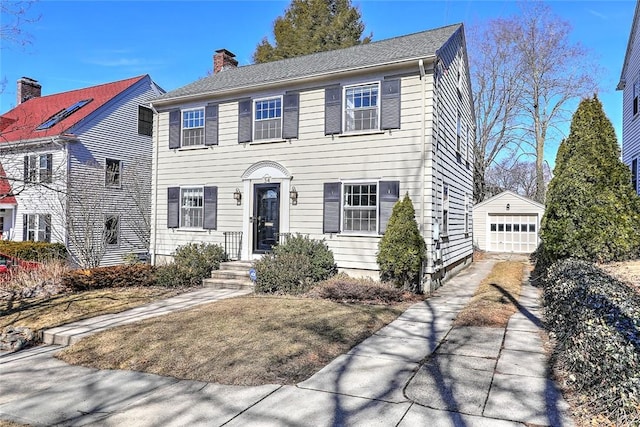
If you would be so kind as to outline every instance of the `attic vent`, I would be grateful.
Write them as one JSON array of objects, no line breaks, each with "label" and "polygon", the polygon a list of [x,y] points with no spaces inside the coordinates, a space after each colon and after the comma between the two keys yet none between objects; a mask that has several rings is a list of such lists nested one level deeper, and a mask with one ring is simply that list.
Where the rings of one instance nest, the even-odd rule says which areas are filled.
[{"label": "attic vent", "polygon": [[37,130],[45,130],[50,128],[75,112],[87,104],[92,101],[92,98],[88,99],[82,100],[75,103],[69,107],[62,110],[58,112],[44,122],[35,129]]}]

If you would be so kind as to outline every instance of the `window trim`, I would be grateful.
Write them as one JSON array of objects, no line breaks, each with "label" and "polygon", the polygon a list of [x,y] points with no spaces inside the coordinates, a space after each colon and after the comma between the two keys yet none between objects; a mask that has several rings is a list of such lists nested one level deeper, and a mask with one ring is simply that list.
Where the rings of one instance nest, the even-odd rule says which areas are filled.
[{"label": "window trim", "polygon": [[[121,237],[120,215],[116,214],[104,214],[104,228],[103,230],[104,242],[107,247],[119,247],[121,241],[120,237]],[[115,221],[115,243],[109,243],[107,234],[109,231],[107,227],[108,220],[113,218]]]},{"label": "window trim", "polygon": [[[198,148],[205,147],[205,133],[206,115],[205,108],[205,106],[198,107],[183,109],[181,110],[180,123],[180,144],[179,148]],[[202,115],[202,126],[190,127],[186,128],[184,122],[185,118],[185,114],[193,111],[200,111]],[[185,145],[184,131],[192,129],[202,129],[201,142],[200,144],[193,144]]]},{"label": "window trim", "polygon": [[[274,95],[276,96],[271,96],[252,99],[252,138],[251,143],[259,143],[279,141],[283,141],[285,139],[282,136],[283,132],[284,120],[283,121],[284,111],[284,104],[283,95]],[[272,138],[257,138],[257,128],[256,123],[268,120],[274,120],[272,119],[256,119],[257,109],[257,103],[272,100],[280,100],[280,113],[279,117],[280,127],[279,136]]]},{"label": "window trim", "polygon": [[640,74],[633,83],[632,90],[632,117],[636,117],[640,111]]},{"label": "window trim", "polygon": [[[340,225],[340,233],[349,236],[365,236],[363,237],[379,236],[380,224],[380,179],[363,179],[359,180],[347,180],[341,181],[340,208],[340,214],[341,218]],[[345,227],[346,218],[345,211],[345,199],[346,195],[345,186],[347,185],[376,185],[376,204],[375,208],[376,220],[376,225],[375,230],[371,231],[355,230],[346,230]]]},{"label": "window trim", "polygon": [[[207,230],[204,227],[204,185],[189,185],[185,186],[180,186],[179,203],[179,212],[178,225],[177,229],[186,230]],[[191,190],[196,189],[201,191],[202,206],[198,208],[201,209],[202,214],[201,217],[201,222],[202,222],[200,226],[183,226],[183,191],[188,189]]]},{"label": "window trim", "polygon": [[[122,188],[123,161],[119,159],[109,158],[105,158],[105,177],[104,182],[105,188]],[[116,162],[118,165],[117,177],[118,177],[117,183],[109,181],[109,168],[108,163],[109,161]]]},{"label": "window trim", "polygon": [[[151,136],[153,136],[153,110],[150,108],[143,105],[138,105],[138,135]],[[147,110],[151,115],[151,120],[150,122],[141,120],[141,111],[144,111],[142,110]],[[145,123],[145,126],[149,126],[150,131],[148,134],[146,133],[141,132],[141,123]]]},{"label": "window trim", "polygon": [[[373,133],[384,132],[381,128],[381,83],[380,79],[375,81],[371,81],[354,84],[346,85],[342,87],[342,106],[341,110],[342,122],[342,130],[341,135],[368,134]],[[360,87],[372,86],[375,85],[377,89],[376,104],[376,121],[377,125],[376,128],[356,130],[347,130],[347,90]]]}]

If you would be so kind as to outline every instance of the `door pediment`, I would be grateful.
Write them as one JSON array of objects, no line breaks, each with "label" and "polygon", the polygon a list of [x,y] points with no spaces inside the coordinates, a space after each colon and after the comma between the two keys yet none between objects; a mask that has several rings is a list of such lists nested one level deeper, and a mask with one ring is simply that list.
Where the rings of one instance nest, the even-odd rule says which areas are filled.
[{"label": "door pediment", "polygon": [[273,179],[291,179],[292,175],[285,167],[278,163],[273,161],[262,161],[255,163],[245,170],[242,176],[242,180],[255,180],[262,179],[268,176]]}]

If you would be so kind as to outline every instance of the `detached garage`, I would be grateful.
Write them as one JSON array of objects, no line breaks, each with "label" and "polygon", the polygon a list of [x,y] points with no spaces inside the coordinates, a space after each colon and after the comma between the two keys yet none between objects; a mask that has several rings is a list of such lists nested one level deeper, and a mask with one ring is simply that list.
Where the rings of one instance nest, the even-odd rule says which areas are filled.
[{"label": "detached garage", "polygon": [[474,246],[482,250],[490,252],[502,252],[531,253],[537,248],[539,241],[539,227],[544,211],[544,206],[534,201],[516,194],[510,191],[506,191],[474,206],[473,213],[473,232]]}]

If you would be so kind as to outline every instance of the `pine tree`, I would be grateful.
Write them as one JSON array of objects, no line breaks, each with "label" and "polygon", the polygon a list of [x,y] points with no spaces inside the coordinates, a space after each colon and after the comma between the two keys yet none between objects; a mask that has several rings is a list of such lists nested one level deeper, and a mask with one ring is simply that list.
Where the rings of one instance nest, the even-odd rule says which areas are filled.
[{"label": "pine tree", "polygon": [[377,262],[380,268],[381,280],[394,282],[399,287],[403,287],[408,290],[417,291],[420,280],[421,266],[425,258],[426,248],[424,240],[419,231],[415,216],[415,211],[411,200],[407,194],[403,199],[395,204],[384,235],[379,243],[379,250],[377,256]]},{"label": "pine tree", "polygon": [[543,243],[543,259],[550,261],[571,257],[593,261],[611,261],[638,257],[640,248],[640,200],[632,189],[629,168],[620,161],[620,151],[613,126],[604,113],[601,102],[595,96],[591,99],[583,99],[573,117],[569,135],[560,145],[557,156],[554,176],[549,185],[546,208],[541,227],[541,236]]},{"label": "pine tree", "polygon": [[371,35],[361,39],[364,28],[359,10],[351,5],[351,0],[293,0],[283,16],[276,18],[273,29],[275,41],[275,46],[271,45],[266,36],[256,48],[253,57],[255,63],[268,62],[313,53],[348,47],[370,42]]}]

